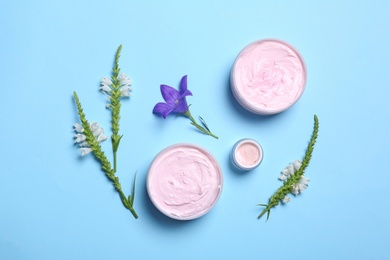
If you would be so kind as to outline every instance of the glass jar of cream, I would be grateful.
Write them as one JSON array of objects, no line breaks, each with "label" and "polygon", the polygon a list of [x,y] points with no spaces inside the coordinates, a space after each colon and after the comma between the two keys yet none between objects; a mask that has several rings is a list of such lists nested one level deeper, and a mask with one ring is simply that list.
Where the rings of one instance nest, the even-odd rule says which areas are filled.
[{"label": "glass jar of cream", "polygon": [[306,82],[306,69],[303,60],[297,51],[287,43],[273,39],[256,41],[245,47],[238,55],[234,63],[231,73],[231,88],[234,96],[239,104],[251,112],[262,115],[270,115],[279,113],[289,108],[298,101],[304,91]]},{"label": "glass jar of cream", "polygon": [[232,149],[231,154],[231,159],[234,166],[240,170],[247,171],[252,170],[259,166],[262,161],[263,157],[263,150],[261,146],[258,142],[253,139],[245,138],[247,139],[242,139],[236,142]]}]

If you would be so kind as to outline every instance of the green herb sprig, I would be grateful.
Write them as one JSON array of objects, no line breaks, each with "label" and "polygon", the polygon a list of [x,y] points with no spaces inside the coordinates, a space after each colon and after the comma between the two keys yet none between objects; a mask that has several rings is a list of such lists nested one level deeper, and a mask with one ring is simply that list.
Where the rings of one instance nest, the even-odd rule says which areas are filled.
[{"label": "green herb sprig", "polygon": [[187,117],[191,120],[190,124],[194,126],[201,132],[207,135],[209,135],[215,138],[216,139],[218,139],[218,136],[217,136],[211,132],[209,128],[204,119],[200,116],[199,115],[199,119],[203,126],[199,125],[196,121],[191,114],[189,110],[186,111],[182,114]]},{"label": "green herb sprig", "polygon": [[111,81],[103,77],[101,91],[108,96],[110,102],[106,107],[112,109],[112,133],[111,138],[114,161],[114,167],[112,168],[111,164],[102,150],[98,136],[93,131],[83,111],[82,105],[76,92],[74,92],[74,97],[76,104],[78,113],[81,123],[82,128],[80,128],[82,133],[83,138],[78,142],[85,141],[86,144],[83,143],[79,145],[83,147],[88,147],[100,163],[102,169],[105,173],[108,179],[112,181],[114,186],[120,197],[123,204],[132,214],[135,218],[139,218],[133,207],[135,194],[136,175],[134,178],[131,194],[127,198],[123,192],[119,179],[115,174],[117,170],[117,152],[122,135],[119,134],[120,109],[121,107],[120,97],[127,97],[130,95],[131,85],[130,79],[123,74],[119,76],[120,69],[118,63],[122,47],[122,45],[120,45],[116,52],[115,59]]},{"label": "green herb sprig", "polygon": [[284,181],[284,183],[270,198],[268,204],[258,204],[258,206],[264,206],[265,208],[258,217],[259,220],[267,212],[267,220],[269,219],[270,211],[273,207],[277,206],[289,193],[293,192],[294,187],[299,183],[304,174],[305,170],[308,166],[310,162],[314,148],[315,143],[318,135],[319,125],[318,117],[314,114],[314,126],[311,138],[305,153],[305,155],[301,165],[297,171]]}]

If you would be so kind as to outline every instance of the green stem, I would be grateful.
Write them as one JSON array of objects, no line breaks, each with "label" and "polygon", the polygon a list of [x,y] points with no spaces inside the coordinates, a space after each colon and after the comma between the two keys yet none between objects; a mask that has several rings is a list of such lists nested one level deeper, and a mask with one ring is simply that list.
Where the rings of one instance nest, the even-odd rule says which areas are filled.
[{"label": "green stem", "polygon": [[209,135],[217,139],[218,139],[218,136],[214,135],[212,132],[199,125],[196,121],[191,114],[189,110],[188,110],[183,114],[191,120],[191,124],[197,128],[198,130],[207,135]]},{"label": "green stem", "polygon": [[117,168],[117,157],[116,152],[117,151],[113,152],[114,167],[114,171],[116,174]]},{"label": "green stem", "polygon": [[123,189],[119,189],[118,191],[120,195],[120,197],[124,206],[131,212],[135,219],[136,218],[137,220],[138,216],[136,212],[133,207],[124,194],[122,190]]}]

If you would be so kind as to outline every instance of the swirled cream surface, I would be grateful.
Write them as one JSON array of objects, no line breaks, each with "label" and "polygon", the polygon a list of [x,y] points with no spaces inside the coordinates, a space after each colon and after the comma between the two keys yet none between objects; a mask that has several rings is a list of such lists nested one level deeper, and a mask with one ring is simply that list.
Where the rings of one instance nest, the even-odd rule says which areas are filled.
[{"label": "swirled cream surface", "polygon": [[241,105],[250,111],[258,114],[267,115],[275,114],[283,111],[292,106],[301,96],[305,88],[306,80],[306,69],[302,59],[297,52],[292,47],[285,43],[277,40],[260,40],[250,44],[241,51],[237,57],[234,64],[231,75],[231,85],[234,96]]},{"label": "swirled cream surface", "polygon": [[172,218],[182,220],[188,220],[197,218],[207,213],[214,205],[217,201],[221,193],[223,181],[220,168],[215,158],[202,148],[191,144],[177,144],[168,147],[159,153],[152,162],[150,166],[147,178],[147,190],[153,204],[164,214]]}]

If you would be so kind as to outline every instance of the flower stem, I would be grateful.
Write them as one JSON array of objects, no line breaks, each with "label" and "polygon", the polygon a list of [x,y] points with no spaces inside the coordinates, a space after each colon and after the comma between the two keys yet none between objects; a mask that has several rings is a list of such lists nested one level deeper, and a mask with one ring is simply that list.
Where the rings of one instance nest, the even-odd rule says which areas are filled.
[{"label": "flower stem", "polygon": [[184,115],[190,119],[191,120],[191,124],[197,128],[198,130],[207,135],[209,135],[217,139],[218,139],[218,136],[214,135],[211,131],[205,128],[198,124],[191,114],[189,110],[188,110],[184,112]]},{"label": "flower stem", "polygon": [[114,166],[114,172],[118,171],[117,170],[117,157],[116,152],[113,152],[113,156]]}]

